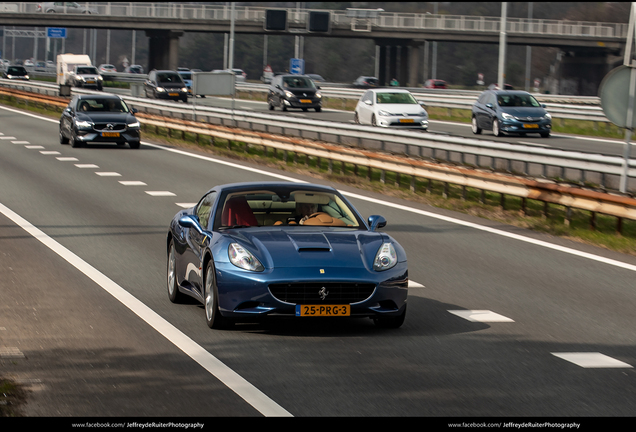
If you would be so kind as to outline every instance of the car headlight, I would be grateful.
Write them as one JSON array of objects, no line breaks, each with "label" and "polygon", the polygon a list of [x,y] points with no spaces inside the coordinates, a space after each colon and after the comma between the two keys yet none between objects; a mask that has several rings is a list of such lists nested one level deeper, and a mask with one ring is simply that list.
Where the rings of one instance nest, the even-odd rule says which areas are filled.
[{"label": "car headlight", "polygon": [[424,111],[420,112],[420,116],[427,118],[428,117],[427,112],[423,110]]},{"label": "car headlight", "polygon": [[544,116],[545,119],[551,119],[552,117],[550,113],[546,113]]},{"label": "car headlight", "polygon": [[94,125],[89,121],[82,121],[76,120],[75,122],[75,126],[80,129],[90,128]]},{"label": "car headlight", "polygon": [[166,90],[162,87],[158,87],[157,86],[156,91],[161,92],[165,92]]},{"label": "car headlight", "polygon": [[246,270],[260,272],[264,270],[264,268],[257,258],[253,256],[250,252],[237,243],[231,243],[228,249],[228,253],[230,261],[233,265]]},{"label": "car headlight", "polygon": [[323,97],[322,96],[321,93],[317,92],[315,93],[315,97],[319,99]]},{"label": "car headlight", "polygon": [[29,79],[29,76],[27,75],[24,76],[25,79]]},{"label": "car headlight", "polygon": [[398,261],[396,253],[394,248],[392,244],[387,242],[382,244],[375,257],[373,265],[374,270],[379,271],[383,271],[391,268],[396,265]]},{"label": "car headlight", "polygon": [[139,122],[135,122],[133,123],[127,124],[127,127],[130,128],[138,128],[140,127],[140,123]]},{"label": "car headlight", "polygon": [[502,118],[505,119],[512,119],[515,117],[507,113],[502,113]]},{"label": "car headlight", "polygon": [[381,116],[390,116],[392,115],[388,112],[383,110],[381,110],[377,113]]},{"label": "car headlight", "polygon": [[84,77],[80,76],[77,76],[78,81],[85,81]]},{"label": "car headlight", "polygon": [[98,76],[97,78],[100,82],[101,80],[102,82],[103,78],[102,76]]},{"label": "car headlight", "polygon": [[293,93],[289,91],[285,91],[285,93],[286,97],[291,98],[295,97],[294,96],[294,94]]},{"label": "car headlight", "polygon": [[184,92],[188,92],[188,88],[186,87],[184,87],[179,91]]}]

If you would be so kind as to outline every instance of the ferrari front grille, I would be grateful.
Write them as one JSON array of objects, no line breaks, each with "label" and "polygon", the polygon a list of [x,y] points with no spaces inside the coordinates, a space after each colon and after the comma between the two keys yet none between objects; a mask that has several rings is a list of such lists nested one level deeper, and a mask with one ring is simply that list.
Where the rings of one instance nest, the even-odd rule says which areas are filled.
[{"label": "ferrari front grille", "polygon": [[308,283],[292,283],[270,284],[269,289],[270,293],[277,299],[286,303],[299,304],[349,304],[364,301],[372,295],[375,289],[375,284],[365,283],[331,283],[310,282]]}]

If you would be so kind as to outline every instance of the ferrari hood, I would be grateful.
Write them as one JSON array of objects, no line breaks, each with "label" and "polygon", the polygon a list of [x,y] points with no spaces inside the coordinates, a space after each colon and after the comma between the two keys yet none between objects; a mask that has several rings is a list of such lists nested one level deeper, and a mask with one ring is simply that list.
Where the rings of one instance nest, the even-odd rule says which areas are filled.
[{"label": "ferrari hood", "polygon": [[306,229],[298,227],[293,229],[244,230],[237,230],[232,233],[231,238],[245,247],[257,257],[266,268],[301,267],[311,267],[316,266],[327,267],[372,268],[374,258],[383,242],[387,240],[381,233],[346,229]]}]

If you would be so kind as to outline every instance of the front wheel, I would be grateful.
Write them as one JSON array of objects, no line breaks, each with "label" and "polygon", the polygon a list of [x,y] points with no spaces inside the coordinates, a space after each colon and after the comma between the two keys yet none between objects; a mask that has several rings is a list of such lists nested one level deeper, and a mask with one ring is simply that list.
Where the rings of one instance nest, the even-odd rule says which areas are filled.
[{"label": "front wheel", "polygon": [[220,314],[218,299],[218,291],[215,282],[215,270],[211,259],[206,265],[204,287],[205,285],[204,300],[204,305],[206,320],[206,322],[209,328],[218,329],[225,328],[231,323]]},{"label": "front wheel", "polygon": [[321,107],[316,107],[315,110],[317,112],[321,112]]},{"label": "front wheel", "polygon": [[176,254],[174,244],[175,243],[171,242],[169,247],[169,251],[167,265],[167,283],[168,295],[171,302],[176,303],[181,303],[185,297],[184,294],[179,291],[177,283],[176,272]]},{"label": "front wheel", "polygon": [[61,130],[60,129],[59,138],[60,144],[68,144],[69,142],[70,141],[66,138],[64,136]]},{"label": "front wheel", "polygon": [[498,137],[502,136],[502,134],[499,127],[499,123],[497,119],[494,119],[493,122],[492,129],[493,135],[497,136]]},{"label": "front wheel", "polygon": [[478,127],[478,123],[476,117],[473,116],[471,122],[471,127],[473,134],[481,134],[482,130],[482,129]]}]

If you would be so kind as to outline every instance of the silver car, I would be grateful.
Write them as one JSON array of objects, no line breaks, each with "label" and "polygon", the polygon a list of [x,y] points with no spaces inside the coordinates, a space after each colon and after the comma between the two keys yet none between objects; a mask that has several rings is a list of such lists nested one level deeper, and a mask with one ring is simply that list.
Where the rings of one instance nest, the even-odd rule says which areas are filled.
[{"label": "silver car", "polygon": [[366,91],[362,96],[356,106],[354,116],[354,121],[359,124],[368,124],[381,127],[394,127],[428,129],[428,115],[426,111],[408,90],[387,88],[385,89],[371,89]]},{"label": "silver car", "polygon": [[37,12],[54,13],[73,13],[92,14],[96,14],[98,13],[97,9],[87,7],[79,4],[75,2],[46,2],[37,5]]}]

